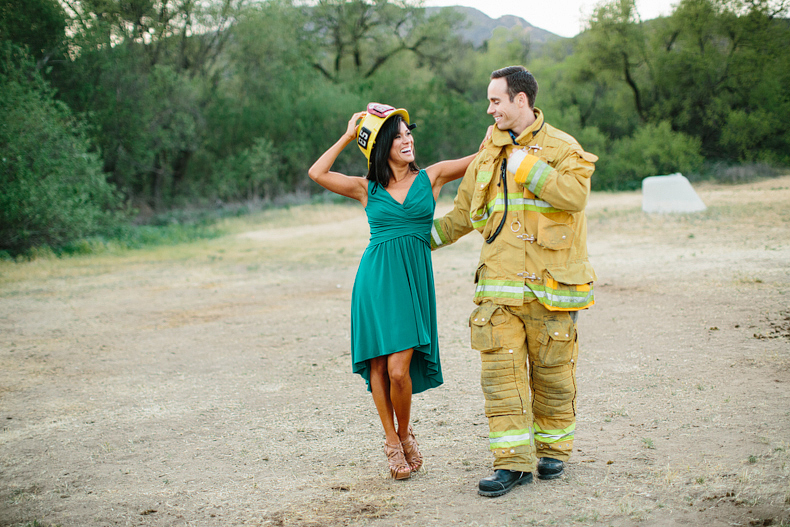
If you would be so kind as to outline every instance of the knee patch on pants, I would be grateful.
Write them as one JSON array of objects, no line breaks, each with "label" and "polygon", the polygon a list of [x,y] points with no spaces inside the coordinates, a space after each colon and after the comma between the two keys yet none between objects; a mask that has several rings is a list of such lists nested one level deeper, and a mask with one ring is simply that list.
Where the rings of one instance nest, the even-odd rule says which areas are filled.
[{"label": "knee patch on pants", "polygon": [[565,417],[573,417],[575,413],[574,405],[576,393],[575,382],[571,366],[563,366],[548,368],[538,366],[533,364],[532,378],[533,392],[533,411],[538,415],[560,418]]},{"label": "knee patch on pants", "polygon": [[523,414],[529,406],[527,391],[526,368],[519,368],[515,356],[520,355],[525,360],[524,353],[518,353],[512,348],[500,348],[496,350],[481,353],[482,362],[481,369],[481,384],[485,398],[485,412],[488,417],[506,415]]}]

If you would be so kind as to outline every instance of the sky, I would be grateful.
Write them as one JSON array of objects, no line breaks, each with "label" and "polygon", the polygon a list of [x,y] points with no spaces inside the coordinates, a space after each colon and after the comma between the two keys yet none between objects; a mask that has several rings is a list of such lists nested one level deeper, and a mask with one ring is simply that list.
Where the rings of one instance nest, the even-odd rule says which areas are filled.
[{"label": "sky", "polygon": [[[425,6],[443,6],[460,5],[476,8],[492,18],[498,18],[504,15],[513,15],[521,17],[532,25],[564,37],[572,37],[580,33],[583,27],[583,21],[589,17],[599,0],[553,0],[549,1],[525,0],[425,0]],[[672,6],[677,4],[680,0],[636,0],[636,6],[642,20],[647,20],[661,16],[669,15],[672,10]]]}]

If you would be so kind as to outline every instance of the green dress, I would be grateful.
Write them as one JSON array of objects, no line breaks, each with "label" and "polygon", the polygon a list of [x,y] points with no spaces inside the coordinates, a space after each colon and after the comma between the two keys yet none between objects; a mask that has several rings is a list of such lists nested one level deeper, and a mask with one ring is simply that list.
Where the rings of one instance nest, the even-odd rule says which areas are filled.
[{"label": "green dress", "polygon": [[353,370],[365,379],[370,391],[370,376],[369,359],[414,348],[410,369],[413,393],[418,393],[443,384],[439,354],[434,282],[430,246],[430,236],[435,206],[429,176],[422,169],[416,177],[403,204],[395,200],[386,189],[372,182],[368,186],[368,202],[365,208],[370,228],[370,242],[361,258],[352,293],[351,310],[351,351]]}]

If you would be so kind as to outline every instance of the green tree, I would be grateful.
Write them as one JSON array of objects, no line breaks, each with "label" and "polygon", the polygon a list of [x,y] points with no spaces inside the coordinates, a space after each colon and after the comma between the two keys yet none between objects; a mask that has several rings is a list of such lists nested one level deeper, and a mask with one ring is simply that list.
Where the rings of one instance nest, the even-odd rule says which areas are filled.
[{"label": "green tree", "polygon": [[61,0],[69,9],[71,27],[76,34],[72,42],[81,49],[91,49],[117,45],[122,43],[140,45],[136,48],[150,66],[165,63],[192,76],[199,75],[209,75],[215,62],[222,52],[229,36],[231,27],[245,0],[216,0],[212,1],[186,0]]},{"label": "green tree", "polygon": [[[642,123],[669,122],[673,130],[699,139],[702,153],[707,157],[740,160],[755,158],[787,159],[788,103],[788,91],[781,87],[790,74],[785,44],[790,41],[790,28],[780,16],[787,13],[788,1],[682,0],[671,16],[642,23],[632,0],[614,0],[598,7],[590,21],[590,29],[578,39],[577,51],[590,74],[587,82],[625,86],[631,94],[633,111]],[[619,134],[630,135],[634,130],[622,130]]]},{"label": "green tree", "polygon": [[0,0],[0,40],[8,41],[27,48],[32,55],[37,60],[39,68],[48,61],[63,43],[65,39],[66,15],[63,9],[56,0]]},{"label": "green tree", "polygon": [[[270,1],[250,6],[241,13],[233,31],[233,36],[223,56],[226,64],[225,74],[218,80],[215,95],[206,110],[206,136],[191,168],[194,181],[201,182],[207,194],[221,199],[256,198],[271,199],[283,192],[305,191],[308,187],[307,169],[319,154],[329,131],[341,129],[350,114],[365,106],[359,95],[350,94],[344,86],[332,83],[314,69],[311,60],[316,51],[297,29],[308,24],[306,13],[288,1]],[[277,167],[277,182],[255,187],[262,194],[255,196],[249,194],[247,157],[262,140],[271,147],[271,167]]]},{"label": "green tree", "polygon": [[430,17],[425,16],[425,11],[415,0],[319,0],[311,12],[308,37],[321,51],[313,57],[312,65],[328,79],[334,82],[339,82],[351,76],[370,78],[383,66],[402,53],[413,53],[423,62],[434,65],[446,61],[457,40],[449,38],[451,32],[460,22],[460,18],[448,12],[442,11]]},{"label": "green tree", "polygon": [[6,42],[0,44],[0,249],[13,253],[20,253],[32,247],[44,244],[56,247],[75,239],[100,233],[111,226],[115,220],[114,212],[120,205],[120,198],[105,178],[98,155],[93,151],[84,131],[83,123],[75,117],[63,103],[56,101],[52,90],[37,70],[34,63],[17,47]]},{"label": "green tree", "polygon": [[203,143],[205,134],[205,113],[216,95],[215,91],[225,67],[222,56],[242,0],[203,2],[195,0],[174,0],[162,2],[151,0],[122,1],[116,0],[63,0],[69,9],[71,26],[75,34],[71,43],[73,58],[53,72],[53,80],[64,100],[76,111],[90,115],[94,137],[104,154],[104,169],[112,174],[111,179],[137,202],[146,202],[157,209],[172,205],[176,197],[197,186],[188,179],[189,167],[193,157]]},{"label": "green tree", "polygon": [[654,74],[646,39],[645,28],[636,9],[634,0],[614,0],[597,6],[590,20],[590,29],[579,39],[577,49],[581,50],[583,69],[604,81],[616,80],[625,84],[631,92],[633,99],[633,108],[641,121],[645,122],[649,120],[649,114],[654,102],[650,96],[649,88],[654,82]]},{"label": "green tree", "polygon": [[[220,80],[217,96],[207,114],[208,138],[199,154],[201,171],[198,180],[205,181],[207,188],[214,188],[222,199],[247,195],[246,159],[258,140],[267,140],[272,148],[272,164],[278,168],[277,185],[259,186],[265,200],[284,192],[307,192],[321,190],[306,177],[308,167],[342,132],[350,115],[365,108],[368,102],[375,101],[406,107],[419,124],[420,162],[429,162],[444,152],[463,149],[470,143],[463,134],[471,121],[446,117],[447,112],[462,116],[469,103],[452,96],[447,100],[446,87],[436,80],[433,61],[426,58],[437,56],[427,51],[434,43],[451,39],[450,33],[439,35],[440,26],[435,26],[434,40],[424,42],[422,55],[409,50],[391,54],[383,66],[356,76],[352,59],[346,60],[337,79],[326,75],[314,65],[326,56],[327,48],[316,45],[314,16],[320,8],[301,9],[284,0],[252,5],[240,16],[227,50],[227,74]],[[366,171],[366,162],[355,148],[348,148],[337,160],[335,168],[348,174],[363,175]],[[361,67],[373,66],[372,55],[361,54]],[[474,135],[477,147],[486,127],[480,126]],[[293,30],[302,26],[311,30],[305,33]],[[477,98],[486,96],[482,90]]]}]

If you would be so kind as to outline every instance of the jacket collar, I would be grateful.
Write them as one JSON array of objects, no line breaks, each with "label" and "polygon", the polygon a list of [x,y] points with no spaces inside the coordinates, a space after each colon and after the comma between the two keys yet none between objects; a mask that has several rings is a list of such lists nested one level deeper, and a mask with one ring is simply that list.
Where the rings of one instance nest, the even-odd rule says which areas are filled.
[{"label": "jacket collar", "polygon": [[[516,138],[516,142],[520,145],[525,146],[530,144],[535,136],[542,128],[544,124],[544,117],[542,111],[535,107],[534,111],[536,120]],[[509,131],[503,131],[494,126],[491,139],[493,146],[498,149],[514,144]]]}]

